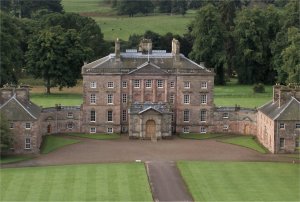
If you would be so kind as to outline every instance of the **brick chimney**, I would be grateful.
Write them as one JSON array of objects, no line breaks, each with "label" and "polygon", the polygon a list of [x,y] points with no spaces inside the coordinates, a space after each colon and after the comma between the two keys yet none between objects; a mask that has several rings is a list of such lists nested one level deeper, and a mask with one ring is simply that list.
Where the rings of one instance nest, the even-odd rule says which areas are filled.
[{"label": "brick chimney", "polygon": [[14,92],[14,88],[10,87],[6,87],[8,88],[4,88],[0,89],[1,94],[0,103],[0,104],[4,104],[4,102],[5,102],[11,98],[12,96],[13,98]]},{"label": "brick chimney", "polygon": [[29,100],[29,88],[25,87],[21,88],[16,88],[15,91],[16,96],[17,100],[21,101],[22,102],[28,102]]},{"label": "brick chimney", "polygon": [[115,42],[115,55],[116,61],[120,61],[120,41],[118,37]]},{"label": "brick chimney", "polygon": [[180,42],[174,38],[173,37],[172,44],[172,53],[175,58],[176,61],[179,61],[180,59]]},{"label": "brick chimney", "polygon": [[139,45],[139,52],[142,52],[142,54],[149,54],[147,53],[151,54],[152,52],[152,43],[151,39],[142,39]]}]

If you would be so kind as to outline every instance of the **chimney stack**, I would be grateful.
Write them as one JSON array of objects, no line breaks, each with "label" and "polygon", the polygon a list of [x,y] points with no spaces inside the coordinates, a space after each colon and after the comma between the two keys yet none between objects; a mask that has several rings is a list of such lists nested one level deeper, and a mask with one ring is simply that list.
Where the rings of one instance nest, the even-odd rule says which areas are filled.
[{"label": "chimney stack", "polygon": [[118,37],[115,42],[115,55],[116,61],[120,61],[120,41]]},{"label": "chimney stack", "polygon": [[173,37],[172,44],[172,53],[174,57],[175,55],[175,61],[180,61],[180,42],[174,38]]},{"label": "chimney stack", "polygon": [[152,52],[152,43],[151,39],[142,39],[139,45],[139,52],[142,52],[142,54],[149,54],[147,53],[151,54]]}]

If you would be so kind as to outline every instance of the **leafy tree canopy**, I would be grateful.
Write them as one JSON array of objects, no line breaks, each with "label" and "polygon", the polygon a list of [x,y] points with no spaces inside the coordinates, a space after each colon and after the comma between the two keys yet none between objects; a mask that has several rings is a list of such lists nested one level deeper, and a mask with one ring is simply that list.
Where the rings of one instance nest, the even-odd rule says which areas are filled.
[{"label": "leafy tree canopy", "polygon": [[131,17],[135,16],[134,15],[139,13],[146,14],[153,12],[154,8],[154,6],[151,0],[135,1],[137,0],[118,0],[116,6],[117,11],[119,15],[128,15]]},{"label": "leafy tree canopy", "polygon": [[6,151],[12,147],[13,143],[13,137],[10,129],[9,128],[8,122],[2,113],[0,113],[0,138],[1,136],[0,143],[0,149],[1,153]]}]

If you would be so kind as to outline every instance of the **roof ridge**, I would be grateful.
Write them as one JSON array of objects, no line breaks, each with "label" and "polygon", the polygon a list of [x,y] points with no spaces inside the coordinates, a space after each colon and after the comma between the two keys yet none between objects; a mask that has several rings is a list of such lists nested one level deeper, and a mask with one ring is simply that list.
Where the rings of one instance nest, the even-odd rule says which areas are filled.
[{"label": "roof ridge", "polygon": [[277,114],[278,115],[274,117],[273,120],[276,120],[285,110],[292,102],[294,100],[295,100],[300,104],[300,102],[296,100],[293,96],[292,95],[290,100],[282,110],[279,110],[281,111]]},{"label": "roof ridge", "polygon": [[[15,100],[28,114],[35,119],[36,119],[38,118],[34,116],[30,111],[25,108],[27,107],[24,107],[22,103],[18,101],[18,98],[17,100],[15,95],[17,94],[14,94],[7,102],[0,107],[0,110],[2,108],[10,102],[11,100]],[[32,104],[34,104],[33,102]]]},{"label": "roof ridge", "polygon": [[4,107],[6,105],[13,99],[16,97],[16,93],[14,93],[14,95],[10,98],[2,105],[1,104],[0,109]]}]

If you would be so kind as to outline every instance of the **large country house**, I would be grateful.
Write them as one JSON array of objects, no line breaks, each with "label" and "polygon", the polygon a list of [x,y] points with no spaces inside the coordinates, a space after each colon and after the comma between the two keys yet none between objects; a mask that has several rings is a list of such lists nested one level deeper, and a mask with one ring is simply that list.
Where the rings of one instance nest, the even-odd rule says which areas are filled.
[{"label": "large country house", "polygon": [[154,140],[168,138],[177,133],[213,133],[217,132],[256,135],[261,143],[273,153],[296,152],[299,147],[300,125],[300,86],[274,86],[274,100],[258,109],[248,109],[237,107],[216,107],[213,100],[214,72],[190,60],[180,53],[180,43],[174,38],[172,42],[172,50],[170,54],[163,50],[153,50],[151,40],[143,39],[140,44],[138,49],[131,49],[121,53],[121,45],[118,39],[115,43],[115,52],[103,58],[87,64],[82,67],[83,85],[83,104],[79,106],[59,106],[48,108],[41,108],[30,102],[28,88],[1,88],[0,109],[9,121],[11,130],[15,133],[15,144],[11,151],[17,153],[38,153],[41,142],[41,136],[47,134],[80,132],[87,133],[121,133],[128,134],[129,138],[150,139]]}]

